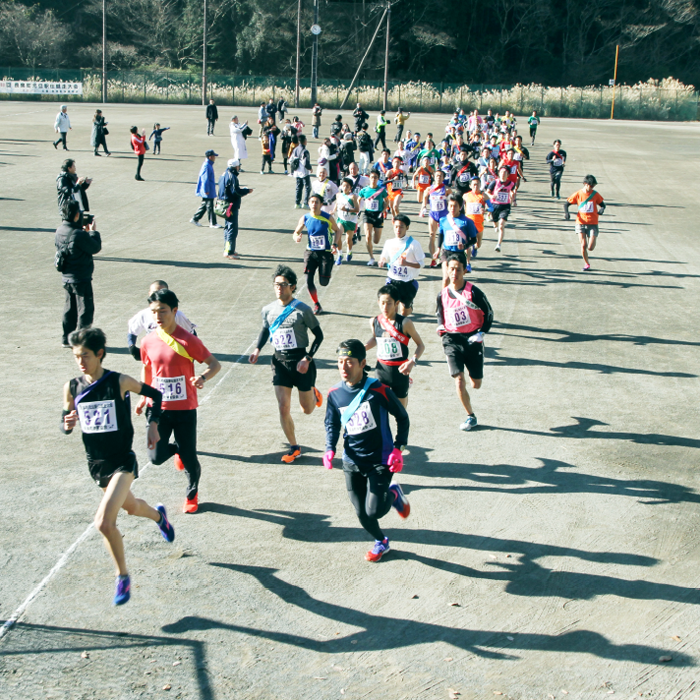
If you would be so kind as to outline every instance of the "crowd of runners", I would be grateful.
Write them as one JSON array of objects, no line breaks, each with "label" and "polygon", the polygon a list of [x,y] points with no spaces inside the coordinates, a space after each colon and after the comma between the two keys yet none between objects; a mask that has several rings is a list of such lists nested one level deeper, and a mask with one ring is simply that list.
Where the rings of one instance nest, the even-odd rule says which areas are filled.
[{"label": "crowd of runners", "polygon": [[[325,137],[321,134],[322,108],[316,104],[312,112],[313,135],[320,138],[317,156],[313,159],[298,116],[278,126],[273,109],[259,119],[263,169],[275,162],[273,142],[281,147],[284,171],[296,180],[295,207],[306,209],[292,233],[295,243],[305,243],[303,279],[312,307],[299,299],[299,276],[292,263],[279,265],[272,276],[274,299],[261,309],[262,325],[249,362],[254,364],[270,344],[272,379],[281,427],[289,446],[280,461],[290,465],[302,456],[291,413],[294,388],[304,415],[324,406],[314,358],[325,339],[320,318],[324,314],[316,284],[327,286],[336,267],[359,264],[383,269],[377,280],[377,313],[369,319],[367,340],[352,338],[334,344],[340,381],[326,393],[324,466],[332,470],[339,441],[348,493],[361,525],[375,541],[365,559],[376,563],[391,547],[378,521],[394,507],[401,519],[410,516],[410,503],[393,476],[403,469],[403,452],[409,443],[409,397],[413,371],[426,350],[418,323],[411,319],[423,269],[440,268],[440,293],[422,304],[433,307],[449,372],[465,414],[458,428],[467,432],[478,426],[470,392],[481,388],[484,372],[484,338],[495,318],[485,291],[468,280],[491,234],[496,254],[505,247],[506,222],[514,214],[532,155],[523,142],[514,115],[456,111],[441,132],[421,134],[407,130],[410,114],[399,110],[394,119],[397,129],[392,150],[386,145],[387,116],[378,114],[373,139],[369,136],[369,116],[358,103],[348,124],[338,114]],[[134,434],[129,396],[139,394],[135,414],[145,416],[149,461],[160,465],[171,458],[187,478],[184,513],[198,512],[201,465],[197,455],[197,395],[222,367],[198,336],[195,324],[180,310],[178,297],[162,279],[149,287],[147,307],[126,323],[129,352],[139,364],[139,379],[104,369],[107,342],[104,333],[82,316],[73,333],[64,332],[82,375],[65,384],[61,430],[67,434],[80,425],[91,476],[105,492],[94,521],[115,561],[118,576],[114,604],[126,603],[131,592],[121,535],[116,526],[118,511],[153,520],[168,543],[176,536],[163,505],[150,506],[130,491],[139,469],[132,447]],[[204,202],[191,221],[196,224],[207,211],[214,227],[216,210],[226,220],[224,257],[234,257],[241,197],[251,191],[237,183],[243,159],[240,147],[216,186],[213,169],[217,153],[208,149],[196,191]],[[576,226],[586,270],[598,236],[598,215],[606,208],[592,175],[585,176],[583,187],[565,201],[564,217],[570,219],[570,206],[576,206]],[[75,201],[84,197],[85,182],[79,182],[72,165],[57,183],[66,213],[64,223],[83,223]],[[567,155],[558,139],[544,159],[551,170],[551,196],[558,199]],[[528,120],[530,148],[534,146],[540,119],[534,111]],[[428,236],[428,253],[414,235],[426,223]],[[219,112],[207,109],[208,134],[212,134]],[[376,351],[374,375],[367,356]],[[356,247],[364,239],[364,251]]]}]

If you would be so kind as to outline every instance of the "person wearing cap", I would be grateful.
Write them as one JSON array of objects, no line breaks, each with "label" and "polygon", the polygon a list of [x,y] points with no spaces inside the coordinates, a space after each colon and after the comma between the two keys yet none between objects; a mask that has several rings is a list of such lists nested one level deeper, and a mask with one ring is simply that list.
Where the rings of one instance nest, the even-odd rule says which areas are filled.
[{"label": "person wearing cap", "polygon": [[61,105],[60,111],[57,115],[55,120],[54,129],[59,136],[57,140],[53,142],[54,149],[57,149],[57,145],[62,142],[63,144],[63,150],[68,150],[66,140],[68,130],[72,130],[69,117],[67,113],[67,105]]},{"label": "person wearing cap", "polygon": [[322,157],[318,162],[317,175],[317,179],[312,184],[312,193],[320,195],[322,199],[322,214],[326,216],[333,216],[336,206],[336,199],[339,188],[328,176],[327,163]]},{"label": "person wearing cap", "polygon": [[352,132],[348,131],[343,135],[343,139],[339,148],[340,154],[342,161],[343,173],[347,175],[351,163],[355,162],[355,158],[354,153],[357,149],[357,145],[354,140]]},{"label": "person wearing cap", "polygon": [[247,121],[240,125],[237,115],[231,118],[230,127],[230,133],[231,141],[234,153],[232,158],[239,160],[242,170],[242,161],[248,157],[246,140],[242,132],[249,126]]},{"label": "person wearing cap", "polygon": [[203,198],[202,203],[190,222],[197,226],[202,226],[199,222],[207,211],[210,223],[210,228],[221,228],[216,221],[216,215],[214,211],[214,200],[216,197],[216,180],[213,166],[218,154],[214,151],[210,149],[205,152],[205,160],[201,167],[198,179],[196,191],[196,196]]},{"label": "person wearing cap", "polygon": [[237,159],[230,159],[227,164],[227,168],[220,178],[218,184],[218,198],[230,203],[225,216],[224,236],[225,246],[223,256],[229,259],[239,259],[240,257],[236,252],[236,243],[238,232],[238,217],[242,197],[253,192],[251,188],[241,188],[237,177],[240,164]]},{"label": "person wearing cap", "polygon": [[[323,464],[328,469],[332,469],[337,443],[342,434],[343,442],[342,464],[348,493],[362,527],[375,539],[374,546],[364,557],[371,562],[378,562],[390,549],[389,540],[381,529],[379,521],[393,506],[403,520],[410,515],[410,505],[399,484],[392,482],[393,475],[403,469],[403,451],[407,445],[410,423],[407,411],[391,389],[377,380],[367,376],[365,346],[360,340],[350,339],[339,343],[337,363],[341,380],[328,391],[325,421],[326,443]],[[396,437],[392,441],[389,414],[394,417],[397,427]]]}]

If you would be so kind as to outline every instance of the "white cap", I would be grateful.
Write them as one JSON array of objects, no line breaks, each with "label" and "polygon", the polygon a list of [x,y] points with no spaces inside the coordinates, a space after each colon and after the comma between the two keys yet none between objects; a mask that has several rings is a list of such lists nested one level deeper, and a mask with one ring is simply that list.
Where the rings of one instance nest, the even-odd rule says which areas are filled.
[{"label": "white cap", "polygon": [[239,166],[240,164],[240,160],[238,159],[230,159],[227,164],[227,168]]}]

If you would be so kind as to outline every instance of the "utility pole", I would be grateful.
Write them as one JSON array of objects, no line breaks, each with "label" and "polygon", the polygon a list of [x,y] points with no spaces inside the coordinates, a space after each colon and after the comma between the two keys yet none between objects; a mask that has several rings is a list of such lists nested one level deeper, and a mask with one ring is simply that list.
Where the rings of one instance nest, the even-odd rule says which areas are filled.
[{"label": "utility pole", "polygon": [[207,100],[206,96],[207,88],[207,0],[203,0],[203,47],[202,70],[202,105],[207,105]]},{"label": "utility pole", "polygon": [[[311,76],[311,101],[312,105],[316,103],[317,99],[318,69],[318,38],[321,31],[313,31],[312,63]],[[318,27],[319,17],[319,0],[314,0],[314,22],[313,27]]]},{"label": "utility pole", "polygon": [[106,53],[107,49],[106,42],[106,0],[103,0],[103,41],[102,64],[102,100],[103,104],[107,102],[107,84],[106,61]]},{"label": "utility pole", "polygon": [[299,108],[300,92],[300,51],[301,29],[301,12],[302,0],[298,0],[297,31],[296,56],[295,90],[294,108]]},{"label": "utility pole", "polygon": [[386,17],[386,39],[385,56],[384,79],[383,110],[387,110],[388,88],[388,77],[389,55],[390,33],[390,24],[391,0],[387,0]]},{"label": "utility pole", "polygon": [[611,110],[611,120],[614,119],[614,114],[615,98],[617,71],[618,66],[619,50],[619,45],[616,45],[616,51],[614,72],[613,85],[613,90]]}]

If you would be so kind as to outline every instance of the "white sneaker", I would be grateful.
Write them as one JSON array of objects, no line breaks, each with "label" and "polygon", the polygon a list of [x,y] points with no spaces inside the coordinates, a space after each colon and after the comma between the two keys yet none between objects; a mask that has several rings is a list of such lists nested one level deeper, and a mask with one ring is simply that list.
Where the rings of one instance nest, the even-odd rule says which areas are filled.
[{"label": "white sneaker", "polygon": [[218,224],[210,224],[209,228],[217,229],[222,228],[222,226]]},{"label": "white sneaker", "polygon": [[494,249],[497,252],[501,252],[501,246],[498,244],[497,244]]},{"label": "white sneaker", "polygon": [[464,431],[469,431],[477,426],[477,419],[475,414],[469,415],[464,423],[460,425],[460,429]]},{"label": "white sneaker", "polygon": [[193,218],[191,220],[190,218],[190,223],[194,224],[196,226],[201,227],[201,224]]}]

